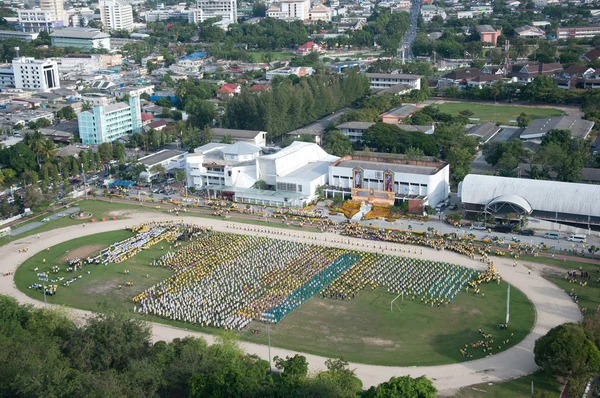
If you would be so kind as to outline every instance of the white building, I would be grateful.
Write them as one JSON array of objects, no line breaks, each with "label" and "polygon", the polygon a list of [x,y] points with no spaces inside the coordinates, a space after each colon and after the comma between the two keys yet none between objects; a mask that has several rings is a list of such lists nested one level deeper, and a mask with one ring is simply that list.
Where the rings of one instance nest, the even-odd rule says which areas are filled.
[{"label": "white building", "polygon": [[102,23],[107,31],[118,31],[122,30],[129,31],[133,31],[133,16],[132,7],[123,0],[100,0],[99,5]]},{"label": "white building", "polygon": [[59,73],[57,63],[49,60],[37,60],[32,57],[20,57],[13,59],[12,63],[14,74],[15,87],[19,89],[31,89],[43,91],[47,91],[53,89],[60,88]]},{"label": "white building", "polygon": [[309,19],[310,4],[310,0],[282,0],[282,1],[273,3],[267,10],[267,17],[270,17],[278,19],[291,20],[301,20],[303,21]]},{"label": "white building", "polygon": [[449,176],[449,164],[444,162],[422,161],[413,161],[382,154],[372,153],[370,154],[346,156],[331,164],[329,168],[329,179],[330,193],[346,192],[350,196],[350,189],[358,189],[367,193],[371,190],[376,191],[385,191],[384,182],[386,173],[391,173],[392,177],[389,182],[391,191],[396,202],[408,200],[419,200],[425,205],[435,206],[447,198],[450,189]]},{"label": "white building", "polygon": [[55,17],[57,21],[62,21],[65,23],[69,22],[64,9],[64,0],[40,0],[39,5],[40,9],[46,11],[51,11]]},{"label": "white building", "polygon": [[51,31],[56,28],[60,28],[64,26],[64,22],[57,17],[55,13],[49,10],[44,10],[38,8],[32,9],[18,10],[18,20],[20,27],[23,32],[40,32],[44,30]]},{"label": "white building", "polygon": [[326,21],[328,22],[332,20],[332,12],[330,8],[322,4],[319,4],[314,7],[310,8],[309,13],[309,20],[314,21]]},{"label": "white building", "polygon": [[431,5],[423,5],[421,8],[421,15],[423,18],[425,22],[430,22],[435,16],[439,16],[444,20],[445,20],[447,15],[446,14],[443,8]]},{"label": "white building", "polygon": [[58,68],[61,73],[75,73],[80,75],[89,74],[93,74],[103,69],[106,69],[112,66],[116,66],[122,63],[122,58],[120,54],[105,55],[99,54],[73,54],[62,57],[53,59],[58,63]]},{"label": "white building", "polygon": [[152,170],[156,166],[162,166],[167,173],[177,169],[184,170],[186,169],[186,152],[171,150],[162,150],[158,152],[138,159],[138,162],[146,167],[146,171],[140,173],[140,178],[144,179],[148,183],[159,174]]},{"label": "white building", "polygon": [[367,129],[368,129],[376,123],[370,122],[346,122],[336,126],[336,129],[340,130],[344,135],[348,137],[351,142],[359,142],[363,140],[363,136]]},{"label": "white building", "polygon": [[200,23],[207,19],[211,18],[220,17],[224,20],[228,20],[232,23],[236,23],[238,17],[236,0],[196,0],[196,7],[190,8],[189,21],[191,23]]},{"label": "white building", "polygon": [[295,75],[299,77],[312,75],[314,73],[314,69],[311,67],[292,67],[288,66],[277,69],[266,71],[266,79],[269,80],[273,79],[275,76],[279,76],[288,77],[288,76]]},{"label": "white building", "polygon": [[[231,145],[214,143],[196,149],[194,154],[188,154],[187,161],[188,186],[193,186],[197,189],[202,189],[212,196],[220,196],[240,202],[287,206],[302,206],[316,197],[316,188],[327,183],[329,164],[339,158],[328,154],[315,143],[295,142],[290,146],[271,154],[261,155],[260,147],[247,143],[239,142]],[[253,188],[258,180],[263,180],[270,189],[262,190]]]},{"label": "white building", "polygon": [[373,73],[372,73],[367,73],[367,77],[369,78],[370,84],[371,89],[385,89],[393,87],[399,84],[404,84],[410,88],[419,90],[422,76],[418,75],[402,74]]},{"label": "white building", "polygon": [[102,32],[98,29],[90,28],[66,28],[57,30],[50,34],[51,42],[52,46],[59,47],[72,47],[89,50],[96,49],[103,49],[110,50],[110,36],[106,33]]}]

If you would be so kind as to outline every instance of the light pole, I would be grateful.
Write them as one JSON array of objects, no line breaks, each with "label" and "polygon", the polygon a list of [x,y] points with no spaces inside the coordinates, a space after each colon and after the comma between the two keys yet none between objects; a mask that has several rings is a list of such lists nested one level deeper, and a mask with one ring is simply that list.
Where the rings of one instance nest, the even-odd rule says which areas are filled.
[{"label": "light pole", "polygon": [[507,297],[507,307],[506,320],[506,324],[510,323],[509,322],[509,318],[510,300],[510,284],[508,284]]}]

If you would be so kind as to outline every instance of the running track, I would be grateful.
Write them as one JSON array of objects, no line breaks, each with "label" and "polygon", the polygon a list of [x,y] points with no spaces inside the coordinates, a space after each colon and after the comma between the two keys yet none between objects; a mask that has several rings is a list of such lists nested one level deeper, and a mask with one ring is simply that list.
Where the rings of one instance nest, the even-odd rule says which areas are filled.
[{"label": "running track", "polygon": [[[424,375],[432,380],[442,395],[452,394],[457,388],[485,382],[497,382],[522,376],[538,370],[534,362],[533,350],[535,341],[553,327],[563,323],[577,321],[582,318],[577,306],[564,291],[535,273],[528,275],[528,270],[523,265],[513,268],[511,258],[494,258],[497,268],[505,280],[524,292],[536,307],[536,320],[533,330],[522,342],[508,350],[488,358],[448,365],[421,367],[390,367],[350,363],[351,367],[362,381],[364,388],[379,384],[395,376],[409,375],[413,377]],[[244,233],[244,229],[259,229],[266,232],[252,232],[258,235],[344,247],[350,242],[364,250],[398,254],[384,247],[409,247],[404,245],[375,242],[352,238],[343,238],[344,243],[338,242],[342,239],[336,234],[300,232],[242,224],[237,224],[225,221],[192,217],[175,217],[154,213],[136,213],[129,219],[66,227],[42,233],[38,239],[35,235],[16,240],[0,248],[0,273],[16,269],[24,260],[53,245],[83,236],[120,229],[143,221],[173,219],[182,219],[187,222],[213,226],[217,230]],[[151,323],[154,341],[163,340],[167,341],[188,336],[202,337],[209,343],[214,343],[214,336],[155,323]],[[484,268],[483,264],[460,255],[423,248],[423,255],[406,254],[438,261],[446,261],[480,269]],[[11,277],[0,277],[0,293],[13,296],[21,302],[42,306],[41,302],[28,297],[16,288]],[[247,352],[268,359],[268,346],[240,341],[240,346]],[[299,354],[306,356],[310,371],[323,371],[326,358],[304,353]],[[271,347],[271,356],[295,355],[294,351]],[[80,319],[90,316],[91,312],[69,309],[74,317]],[[17,247],[29,246],[28,253],[18,253]],[[272,231],[284,233],[275,235]],[[232,224],[238,228],[231,229]]]}]

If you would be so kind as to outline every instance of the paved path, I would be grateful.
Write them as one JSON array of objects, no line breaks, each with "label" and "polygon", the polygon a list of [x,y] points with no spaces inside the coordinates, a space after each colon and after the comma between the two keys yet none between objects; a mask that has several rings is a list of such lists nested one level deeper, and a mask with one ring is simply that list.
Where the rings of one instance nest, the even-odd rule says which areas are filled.
[{"label": "paved path", "polygon": [[[512,267],[511,259],[494,259],[504,279],[524,292],[535,305],[537,317],[533,330],[521,343],[502,353],[483,359],[448,365],[421,367],[389,367],[351,363],[351,368],[355,369],[365,388],[387,381],[390,377],[408,375],[415,377],[424,375],[431,379],[442,394],[450,394],[458,388],[484,382],[497,382],[514,378],[534,372],[537,368],[534,362],[533,351],[535,340],[543,335],[551,328],[565,322],[577,321],[582,318],[577,305],[559,288],[536,273],[528,274],[525,266]],[[35,236],[20,239],[0,247],[0,273],[16,269],[22,262],[36,253],[56,244],[79,237],[123,228],[142,221],[172,219],[183,219],[187,222],[213,226],[216,230],[263,235],[269,235],[277,238],[294,240],[396,254],[398,249],[407,246],[342,237],[334,234],[289,231],[275,228],[266,228],[211,219],[199,219],[195,217],[174,217],[153,213],[138,213],[133,215],[136,220],[128,219],[67,227],[42,233],[39,239]],[[175,338],[189,335],[203,338],[212,344],[214,336],[151,322],[154,341],[162,340],[169,341]],[[407,255],[451,262],[475,268],[482,268],[482,264],[457,254],[423,248],[423,255]],[[29,297],[15,288],[12,277],[0,277],[0,293],[14,296],[21,302],[39,306],[44,304]],[[268,346],[241,341],[240,346],[249,353],[268,359]],[[311,372],[323,370],[326,358],[302,353],[307,358]],[[293,355],[293,351],[277,348],[271,348],[271,357]],[[81,319],[90,315],[87,311],[71,310],[74,316]],[[29,246],[28,253],[17,253],[17,247]]]}]

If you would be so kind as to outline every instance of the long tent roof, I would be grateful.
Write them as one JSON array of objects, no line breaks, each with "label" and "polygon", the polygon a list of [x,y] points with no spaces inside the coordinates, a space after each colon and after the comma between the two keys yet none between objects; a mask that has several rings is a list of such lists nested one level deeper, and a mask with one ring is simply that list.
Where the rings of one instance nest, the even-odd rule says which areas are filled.
[{"label": "long tent roof", "polygon": [[526,200],[533,210],[593,216],[600,216],[600,185],[560,182],[554,181],[525,179],[469,174],[464,179],[460,187],[461,198],[462,202],[475,204],[486,205],[495,198],[504,195],[516,195]]}]

